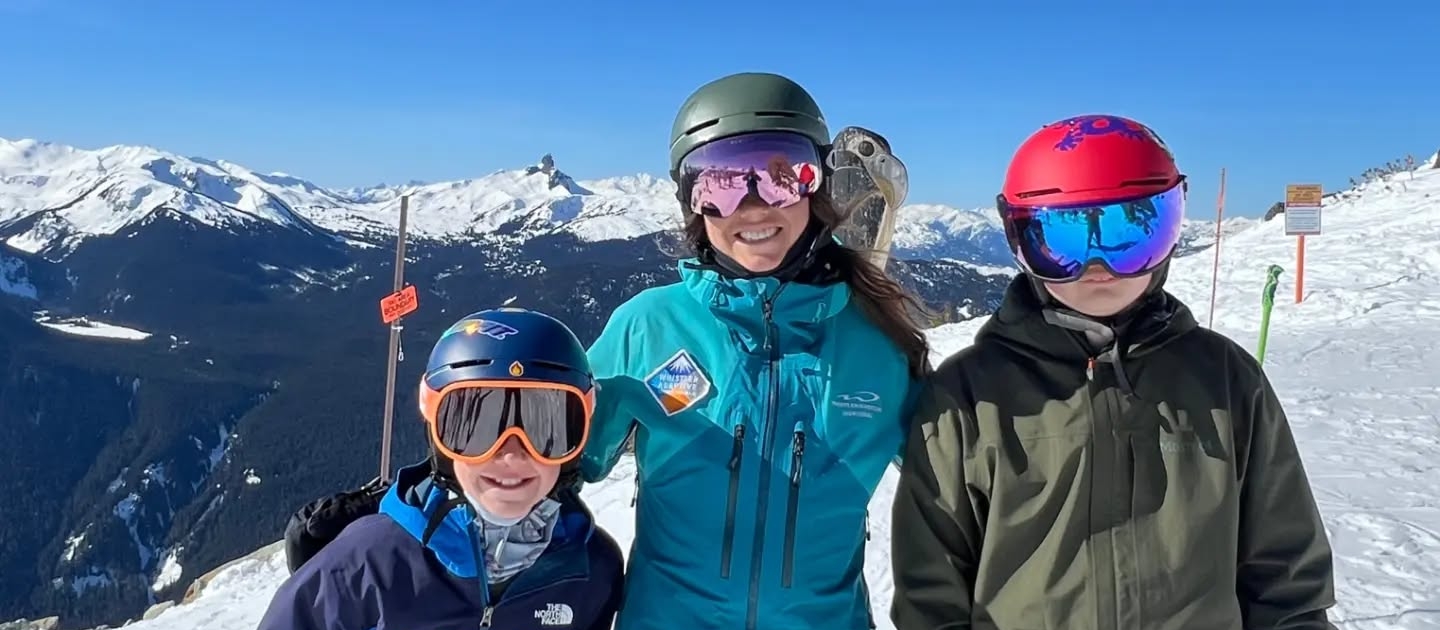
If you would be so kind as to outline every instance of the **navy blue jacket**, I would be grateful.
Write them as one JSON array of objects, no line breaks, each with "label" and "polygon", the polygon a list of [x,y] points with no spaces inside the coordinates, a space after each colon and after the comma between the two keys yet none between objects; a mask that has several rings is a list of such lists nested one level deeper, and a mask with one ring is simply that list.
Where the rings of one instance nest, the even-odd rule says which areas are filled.
[{"label": "navy blue jacket", "polygon": [[622,596],[624,560],[617,542],[596,525],[586,506],[572,494],[562,497],[561,516],[549,546],[533,565],[512,578],[497,601],[492,599],[483,577],[483,564],[472,510],[465,504],[450,511],[425,547],[420,543],[431,513],[445,502],[447,493],[429,482],[427,464],[402,469],[380,505],[380,513],[359,518],[294,573],[276,593],[257,630],[453,630],[492,627],[501,630],[609,630]]}]

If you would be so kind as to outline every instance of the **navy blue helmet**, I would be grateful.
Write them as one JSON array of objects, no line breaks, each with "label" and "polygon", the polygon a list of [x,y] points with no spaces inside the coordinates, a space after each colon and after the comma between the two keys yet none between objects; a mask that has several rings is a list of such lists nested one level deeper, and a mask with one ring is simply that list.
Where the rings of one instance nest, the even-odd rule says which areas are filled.
[{"label": "navy blue helmet", "polygon": [[565,324],[546,314],[522,308],[503,307],[473,313],[459,320],[444,332],[431,351],[423,379],[425,386],[436,392],[455,382],[473,380],[518,380],[568,384],[583,392],[592,391],[594,380],[585,349],[577,337]]}]

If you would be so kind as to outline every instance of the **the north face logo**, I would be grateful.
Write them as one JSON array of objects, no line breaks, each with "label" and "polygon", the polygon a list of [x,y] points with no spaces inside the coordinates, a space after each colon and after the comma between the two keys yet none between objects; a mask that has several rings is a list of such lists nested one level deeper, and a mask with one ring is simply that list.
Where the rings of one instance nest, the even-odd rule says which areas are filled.
[{"label": "the north face logo", "polygon": [[692,406],[711,392],[711,383],[690,354],[682,349],[645,378],[647,388],[668,415],[673,415]]},{"label": "the north face logo", "polygon": [[538,620],[541,626],[568,626],[574,623],[574,614],[572,608],[563,603],[547,603],[545,609],[535,611],[534,618]]}]

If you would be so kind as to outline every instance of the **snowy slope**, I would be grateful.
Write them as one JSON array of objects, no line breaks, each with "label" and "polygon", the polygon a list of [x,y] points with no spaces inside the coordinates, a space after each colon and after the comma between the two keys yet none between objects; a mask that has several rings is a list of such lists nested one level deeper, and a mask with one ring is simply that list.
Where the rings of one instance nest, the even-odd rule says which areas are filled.
[{"label": "snowy slope", "polygon": [[[1339,561],[1337,620],[1354,620],[1353,628],[1440,628],[1440,252],[1434,245],[1440,238],[1440,170],[1397,174],[1330,201],[1324,212],[1324,235],[1307,238],[1304,302],[1294,304],[1295,238],[1284,236],[1281,218],[1227,239],[1223,244],[1215,327],[1253,349],[1257,340],[1261,290],[1269,263],[1286,268],[1272,318],[1266,366],[1293,423]],[[1209,296],[1208,254],[1178,261],[1169,286],[1205,319]]]},{"label": "snowy slope", "polygon": [[[1212,247],[1216,239],[1216,223],[1212,220],[1196,219],[1192,218],[1184,222],[1177,250],[1177,256],[1186,256]],[[1229,217],[1222,221],[1220,230],[1222,239],[1255,226],[1259,221],[1253,218],[1243,217]],[[1213,251],[1208,254],[1213,256]]]},{"label": "snowy slope", "polygon": [[[1401,175],[1343,196],[1325,211],[1325,235],[1307,239],[1307,300],[1293,305],[1293,238],[1284,237],[1282,221],[1264,223],[1226,238],[1220,272],[1216,328],[1254,350],[1258,332],[1260,292],[1269,263],[1287,268],[1274,312],[1266,366],[1290,416],[1337,555],[1339,604],[1331,615],[1343,629],[1440,628],[1440,249],[1440,169]],[[237,630],[254,628],[271,594],[287,573],[280,555],[240,563],[220,574],[196,602],[168,610],[134,628],[152,630]],[[887,548],[890,540],[888,512],[896,477],[892,468],[871,504],[873,535],[866,568],[881,628],[891,628],[887,615],[891,593]],[[634,536],[630,503],[633,462],[626,458],[607,481],[584,491],[600,520],[623,543]],[[1168,286],[1205,320],[1209,301],[1211,258],[1206,254],[1176,260]],[[932,329],[938,359],[967,345],[983,319]]]},{"label": "snowy slope", "polygon": [[[409,232],[415,239],[460,240],[493,237],[503,225],[517,230],[499,238],[522,239],[554,232],[567,232],[585,241],[624,240],[680,227],[673,182],[646,174],[577,181],[558,169],[550,155],[528,168],[496,171],[482,177],[457,181],[335,190],[283,173],[263,174],[229,161],[180,156],[149,147],[115,146],[90,151],[32,140],[0,140],[0,241],[22,251],[61,258],[86,237],[111,234],[148,222],[158,212],[170,211],[207,225],[236,231],[260,222],[287,228],[334,233],[357,245],[388,244],[397,228],[400,196],[410,194]],[[951,256],[969,241],[993,237],[993,223],[986,214],[935,205],[906,207],[897,228],[896,253],[930,258]],[[944,244],[945,251],[925,256],[925,249]]]},{"label": "snowy slope", "polygon": [[36,318],[36,322],[48,328],[72,335],[86,337],[137,341],[149,338],[151,333],[97,321],[82,317],[54,320],[46,314]]}]

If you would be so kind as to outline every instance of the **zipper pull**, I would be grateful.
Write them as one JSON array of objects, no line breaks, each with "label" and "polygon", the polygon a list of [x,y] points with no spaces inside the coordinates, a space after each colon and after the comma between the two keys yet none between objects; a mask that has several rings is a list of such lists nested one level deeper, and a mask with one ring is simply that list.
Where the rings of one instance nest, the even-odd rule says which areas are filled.
[{"label": "zipper pull", "polygon": [[632,497],[630,503],[630,507],[634,508],[636,505],[638,500],[638,496],[640,489],[639,477],[638,473],[634,479],[634,488],[632,493]]},{"label": "zipper pull", "polygon": [[490,627],[492,622],[493,610],[493,606],[488,606],[487,604],[483,611],[480,627]]},{"label": "zipper pull", "polygon": [[772,348],[772,332],[771,328],[773,319],[773,305],[769,299],[765,299],[762,303],[762,309],[765,325],[764,340],[763,347],[768,353]]},{"label": "zipper pull", "polygon": [[734,439],[732,449],[732,454],[728,466],[729,470],[736,470],[740,465],[743,453],[743,443],[745,431],[745,425],[739,423],[734,430]]},{"label": "zipper pull", "polygon": [[871,540],[871,533],[869,525],[869,513],[867,508],[865,512],[864,523],[864,530],[865,540],[867,541]]},{"label": "zipper pull", "polygon": [[1087,381],[1093,381],[1094,377],[1094,370],[1096,362],[1096,358],[1092,357],[1088,359],[1086,366],[1086,375]]},{"label": "zipper pull", "polygon": [[800,485],[802,474],[802,462],[804,450],[805,438],[805,433],[803,428],[797,428],[794,434],[794,439],[792,451],[792,466],[791,483],[796,486]]}]

